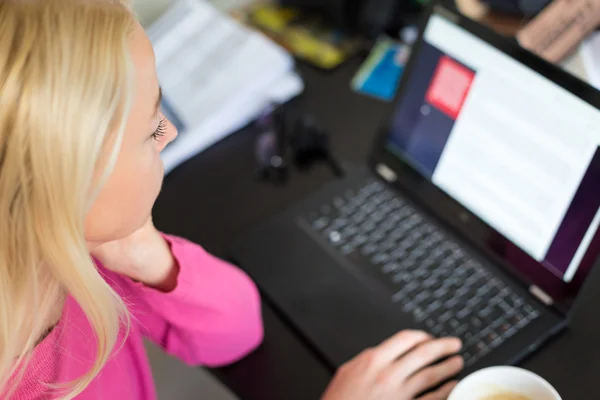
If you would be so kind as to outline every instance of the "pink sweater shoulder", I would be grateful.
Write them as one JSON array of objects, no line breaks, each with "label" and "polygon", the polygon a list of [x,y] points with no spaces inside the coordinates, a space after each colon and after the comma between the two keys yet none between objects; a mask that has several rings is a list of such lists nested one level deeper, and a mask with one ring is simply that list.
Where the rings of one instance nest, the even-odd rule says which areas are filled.
[{"label": "pink sweater shoulder", "polygon": [[[102,371],[78,398],[83,400],[113,398],[137,400],[155,400],[155,390],[142,339],[147,338],[162,347],[165,351],[190,365],[221,366],[235,362],[253,350],[261,343],[263,336],[259,294],[254,284],[242,271],[208,254],[199,246],[180,238],[165,235],[180,268],[176,290],[168,293],[160,292],[99,267],[106,280],[125,301],[132,317],[129,333],[122,329],[120,342],[111,358]],[[21,400],[52,399],[57,394],[48,388],[48,384],[64,383],[80,377],[87,372],[95,359],[96,345],[93,331],[82,310],[72,298],[68,298],[60,323],[36,348],[24,375],[11,399]]]}]

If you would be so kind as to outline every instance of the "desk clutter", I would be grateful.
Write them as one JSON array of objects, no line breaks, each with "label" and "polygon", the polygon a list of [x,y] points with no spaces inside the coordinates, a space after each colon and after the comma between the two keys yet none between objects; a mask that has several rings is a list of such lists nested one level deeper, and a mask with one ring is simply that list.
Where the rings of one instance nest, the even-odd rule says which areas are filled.
[{"label": "desk clutter", "polygon": [[281,45],[298,59],[322,70],[331,71],[337,68],[357,54],[363,48],[364,44],[360,37],[349,33],[337,27],[320,14],[291,7],[284,7],[273,2],[257,1],[257,3],[242,9],[235,14],[247,24],[259,30]]},{"label": "desk clutter", "polygon": [[[334,176],[340,178],[344,176],[344,171],[331,150],[329,133],[319,126],[313,117],[309,115],[298,118],[293,124],[293,128],[289,130],[285,112],[285,106],[272,106],[255,122],[254,126],[260,133],[256,141],[255,152],[257,165],[256,174],[257,179],[278,184],[286,184],[290,166],[294,165],[300,170],[308,170],[317,162],[325,162],[330,168]],[[293,157],[288,156],[291,151]]]},{"label": "desk clutter", "polygon": [[209,2],[201,0],[178,0],[147,31],[155,49],[158,76],[163,92],[162,110],[179,130],[179,137],[162,152],[166,174],[183,162],[255,119],[267,105],[273,102],[282,103],[301,93],[303,89],[303,82],[295,72],[293,59],[285,50],[263,35],[241,24],[228,15],[219,11]]},{"label": "desk clutter", "polygon": [[[356,28],[344,35],[343,24],[328,23],[325,13],[322,18],[307,17],[304,13],[303,2],[263,0],[177,0],[147,31],[155,48],[158,74],[163,93],[162,111],[179,130],[179,137],[165,149],[162,155],[166,173],[228,135],[256,120],[270,104],[283,104],[303,91],[303,81],[294,71],[294,57],[322,70],[333,70],[358,53],[370,47],[370,53],[349,84],[355,92],[386,101],[393,100],[413,43],[419,33],[413,21],[417,5],[405,11],[407,16],[396,21],[393,32],[388,30],[373,40]],[[466,15],[506,35],[516,37],[520,44],[552,62],[558,62],[568,56],[600,22],[600,0],[561,0],[523,3],[515,9],[490,0],[456,0],[456,6]],[[581,48],[581,57],[590,82],[600,88],[600,40],[592,36]]]}]

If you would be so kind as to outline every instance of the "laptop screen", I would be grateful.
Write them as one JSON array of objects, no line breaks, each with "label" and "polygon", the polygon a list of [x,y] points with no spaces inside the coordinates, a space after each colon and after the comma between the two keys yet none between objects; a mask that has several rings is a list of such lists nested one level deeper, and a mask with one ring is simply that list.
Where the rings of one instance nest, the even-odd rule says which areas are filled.
[{"label": "laptop screen", "polygon": [[512,245],[536,261],[536,268],[545,268],[557,278],[566,283],[573,281],[600,224],[600,112],[589,104],[466,30],[434,13],[426,26],[422,43],[391,124],[387,149],[397,155],[500,234]]}]

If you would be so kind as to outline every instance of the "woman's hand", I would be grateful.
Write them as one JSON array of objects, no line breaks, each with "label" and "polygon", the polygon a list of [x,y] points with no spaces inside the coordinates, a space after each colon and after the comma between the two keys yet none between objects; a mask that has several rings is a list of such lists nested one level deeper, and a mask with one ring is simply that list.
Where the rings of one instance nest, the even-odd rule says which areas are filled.
[{"label": "woman's hand", "polygon": [[[464,367],[462,358],[454,355],[461,349],[461,342],[457,339],[434,339],[424,332],[412,331],[402,331],[375,348],[368,349],[341,367],[324,395],[322,400],[413,400],[420,394],[455,376]],[[418,398],[420,400],[446,400],[456,383],[452,381],[434,392]],[[435,362],[450,356],[454,356],[441,363],[432,366]]]},{"label": "woman's hand", "polygon": [[146,285],[165,292],[173,290],[177,282],[178,266],[172,255],[169,245],[154,226],[150,218],[144,226],[126,238],[106,243],[99,246],[92,250],[91,254],[103,264],[107,269],[129,277]]}]

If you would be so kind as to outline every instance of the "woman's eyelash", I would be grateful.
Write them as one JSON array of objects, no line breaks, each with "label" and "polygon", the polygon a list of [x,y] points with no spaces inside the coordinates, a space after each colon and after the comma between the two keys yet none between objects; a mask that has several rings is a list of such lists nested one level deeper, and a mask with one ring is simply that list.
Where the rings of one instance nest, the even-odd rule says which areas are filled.
[{"label": "woman's eyelash", "polygon": [[152,139],[158,140],[163,136],[166,134],[166,130],[167,124],[166,118],[161,118],[161,119],[158,126],[156,130],[152,135]]}]

